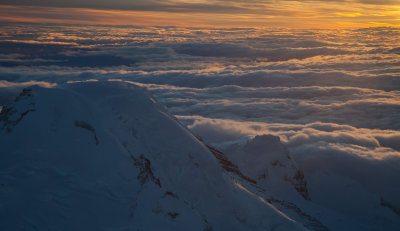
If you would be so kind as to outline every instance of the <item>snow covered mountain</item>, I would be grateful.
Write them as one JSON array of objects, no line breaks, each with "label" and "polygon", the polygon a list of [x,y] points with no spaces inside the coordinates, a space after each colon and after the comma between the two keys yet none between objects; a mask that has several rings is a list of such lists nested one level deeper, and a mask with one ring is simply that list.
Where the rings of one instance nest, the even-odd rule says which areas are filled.
[{"label": "snow covered mountain", "polygon": [[[294,230],[314,229],[312,225],[305,226],[284,214],[273,205],[274,198],[262,198],[253,192],[263,188],[256,184],[266,173],[265,169],[256,168],[246,176],[221,152],[211,147],[207,147],[187,130],[145,91],[135,85],[119,82],[89,82],[63,85],[52,88],[31,87],[23,90],[14,103],[4,107],[0,115],[0,230],[204,230]],[[306,184],[294,164],[285,183],[303,198],[308,201]],[[278,142],[270,137],[262,137],[246,145],[240,152],[250,152],[256,155],[259,141]],[[293,164],[288,157],[273,159],[276,169],[267,174],[285,175],[285,171],[278,168],[283,164]]]},{"label": "snow covered mountain", "polygon": [[[220,148],[219,154],[232,161],[233,165],[237,164],[235,172],[240,172],[237,177],[244,179],[243,183],[248,190],[263,198],[284,213],[309,229],[322,231],[333,230],[337,231],[372,230],[397,230],[400,226],[398,199],[398,191],[394,188],[386,188],[391,186],[385,178],[378,176],[386,187],[377,185],[375,189],[378,193],[374,192],[353,179],[331,171],[322,172],[308,170],[314,168],[326,170],[322,167],[330,165],[324,164],[322,159],[310,159],[308,163],[302,166],[308,166],[308,169],[300,169],[286,146],[280,142],[279,137],[268,135],[261,135],[249,140],[245,143],[237,143]],[[374,179],[364,179],[374,185]],[[355,171],[362,171],[356,166],[352,166]],[[248,176],[248,180],[240,175]],[[379,175],[379,171],[374,173]]]},{"label": "snow covered mountain", "polygon": [[310,230],[326,231],[331,230],[322,223],[317,216],[321,208],[312,203],[308,188],[307,182],[301,169],[298,168],[285,145],[281,143],[280,138],[272,135],[257,136],[242,145],[236,143],[222,149],[224,152],[219,151],[214,148],[210,147],[212,151],[224,166],[224,162],[231,160],[230,168],[224,168],[229,172],[236,176],[237,179],[241,179],[246,188],[269,202],[281,211],[306,227]]}]

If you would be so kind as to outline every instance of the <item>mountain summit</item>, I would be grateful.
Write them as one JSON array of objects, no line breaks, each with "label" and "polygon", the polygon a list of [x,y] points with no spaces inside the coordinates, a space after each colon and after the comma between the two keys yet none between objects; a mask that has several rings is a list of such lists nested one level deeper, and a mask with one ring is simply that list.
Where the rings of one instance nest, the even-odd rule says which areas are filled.
[{"label": "mountain summit", "polygon": [[216,230],[304,230],[303,226],[289,218],[271,204],[252,193],[227,173],[209,149],[186,129],[144,90],[136,85],[120,82],[88,82],[62,85],[52,88],[31,87],[23,90],[14,103],[4,107],[0,115],[0,215],[2,219],[0,230],[198,230],[205,231]]}]

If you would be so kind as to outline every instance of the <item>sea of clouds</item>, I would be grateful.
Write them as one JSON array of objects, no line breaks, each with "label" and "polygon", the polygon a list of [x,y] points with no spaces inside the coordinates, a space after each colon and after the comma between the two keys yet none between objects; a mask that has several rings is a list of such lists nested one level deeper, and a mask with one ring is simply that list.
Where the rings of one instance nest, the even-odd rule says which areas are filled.
[{"label": "sea of clouds", "polygon": [[[330,172],[342,176],[360,185],[366,190],[388,198],[395,198],[400,189],[400,54],[400,29],[387,27],[347,30],[313,30],[220,28],[131,27],[19,24],[3,24],[0,31],[0,105],[6,105],[23,87],[36,84],[48,87],[68,82],[115,79],[136,83],[146,88],[185,125],[209,144],[221,148],[237,143],[243,143],[257,135],[268,134],[279,136],[310,180],[315,172],[323,172],[328,180]],[[400,207],[400,200],[394,204]],[[314,179],[317,184],[321,179]]]}]

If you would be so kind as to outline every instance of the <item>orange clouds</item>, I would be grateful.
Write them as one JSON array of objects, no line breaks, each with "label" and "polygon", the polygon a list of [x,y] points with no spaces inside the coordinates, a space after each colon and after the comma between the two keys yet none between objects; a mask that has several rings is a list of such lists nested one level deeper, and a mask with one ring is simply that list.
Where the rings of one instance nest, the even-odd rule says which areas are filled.
[{"label": "orange clouds", "polygon": [[126,25],[151,26],[224,27],[279,27],[302,28],[333,28],[379,26],[400,26],[400,6],[396,5],[375,4],[371,1],[366,4],[352,1],[347,3],[331,1],[327,2],[319,1],[286,1],[244,3],[239,1],[232,2],[232,6],[226,7],[218,2],[217,9],[210,10],[212,5],[210,1],[202,1],[189,4],[184,1],[169,1],[161,7],[157,5],[152,9],[150,5],[143,9],[139,7],[128,10],[83,8],[73,8],[38,6],[15,6],[7,5],[0,6],[0,20],[10,22],[58,23],[81,24]]}]

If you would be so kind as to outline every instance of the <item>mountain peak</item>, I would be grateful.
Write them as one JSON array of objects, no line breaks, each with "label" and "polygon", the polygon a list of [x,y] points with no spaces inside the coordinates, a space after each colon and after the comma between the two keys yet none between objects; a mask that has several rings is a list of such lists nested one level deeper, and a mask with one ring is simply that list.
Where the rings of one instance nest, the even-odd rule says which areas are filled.
[{"label": "mountain peak", "polygon": [[146,92],[138,86],[120,82],[88,82],[62,85],[52,88],[33,87],[25,91],[24,99],[17,100],[1,112],[0,144],[4,153],[0,157],[0,200],[5,202],[0,208],[0,216],[4,218],[0,230],[50,229],[54,230],[190,230],[303,230],[302,226],[278,212],[273,206],[246,190],[227,175],[209,150]]}]

